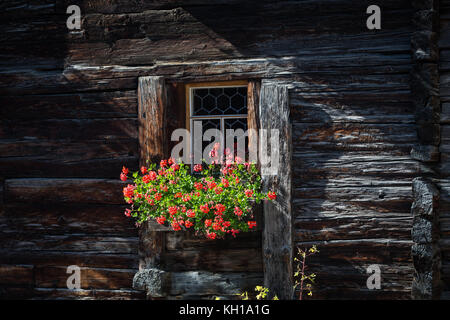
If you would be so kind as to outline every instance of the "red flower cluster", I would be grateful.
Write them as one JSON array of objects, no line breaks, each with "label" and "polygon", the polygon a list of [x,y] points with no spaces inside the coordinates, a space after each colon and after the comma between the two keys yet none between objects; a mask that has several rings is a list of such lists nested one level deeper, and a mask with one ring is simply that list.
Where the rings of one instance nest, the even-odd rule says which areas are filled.
[{"label": "red flower cluster", "polygon": [[200,209],[203,213],[208,213],[210,209],[209,210],[208,204],[204,204],[206,205],[202,205],[201,204]]},{"label": "red flower cluster", "polygon": [[148,184],[149,183],[152,181],[156,180],[157,176],[156,172],[152,171],[151,170],[148,174],[143,176],[142,178],[143,182]]},{"label": "red flower cluster", "polygon": [[268,193],[268,198],[271,200],[275,200],[276,198],[276,194],[274,192],[270,191]]},{"label": "red flower cluster", "polygon": [[166,217],[162,216],[161,217],[157,217],[156,219],[157,223],[161,224],[162,225],[165,223],[166,219]]},{"label": "red flower cluster", "polygon": [[248,225],[250,229],[254,227],[256,227],[256,221],[248,221]]},{"label": "red flower cluster", "polygon": [[120,175],[120,180],[125,181],[127,180],[127,176],[129,172],[129,170],[125,167],[123,165],[122,171]]},{"label": "red flower cluster", "polygon": [[134,191],[136,187],[132,185],[127,185],[127,187],[123,188],[123,191],[124,197],[128,198],[132,198],[134,194]]},{"label": "red flower cluster", "polygon": [[[128,217],[136,217],[138,226],[148,219],[155,219],[159,225],[168,225],[175,231],[193,229],[197,233],[201,233],[210,239],[222,238],[229,234],[234,237],[241,232],[245,232],[256,227],[256,221],[248,221],[253,218],[252,211],[253,205],[263,200],[276,200],[276,194],[270,191],[265,194],[261,193],[261,179],[255,165],[247,163],[243,165],[228,159],[223,165],[217,164],[206,166],[199,164],[192,167],[196,174],[191,174],[191,168],[181,163],[176,163],[173,158],[159,161],[159,166],[154,164],[141,167],[138,173],[133,173],[134,183],[123,188],[123,194],[127,203],[131,204],[131,208],[125,210],[124,214]],[[123,181],[127,181],[129,172],[124,166],[119,178]],[[220,155],[219,147],[215,146],[213,150],[218,160]]]}]

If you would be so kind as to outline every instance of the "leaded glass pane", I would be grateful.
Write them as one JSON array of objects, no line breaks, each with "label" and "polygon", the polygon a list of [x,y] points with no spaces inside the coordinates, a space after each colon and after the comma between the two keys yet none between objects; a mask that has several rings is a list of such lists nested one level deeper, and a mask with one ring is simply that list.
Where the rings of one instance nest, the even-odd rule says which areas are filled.
[{"label": "leaded glass pane", "polygon": [[[247,131],[247,118],[239,118],[237,119],[225,119],[224,121],[225,133],[227,136],[231,134],[233,135],[233,142],[234,156],[239,156],[243,158],[247,157],[248,153],[248,137],[246,136],[241,140],[239,142],[238,137],[239,137],[238,133],[242,134]],[[238,154],[238,148],[244,148],[244,154]],[[227,132],[228,129],[232,129],[236,132],[230,133],[232,132]],[[242,132],[236,131],[236,130],[241,129],[244,131]],[[240,142],[245,144],[239,146],[238,143]],[[231,137],[226,141],[230,141]]]},{"label": "leaded glass pane", "polygon": [[[196,122],[201,121],[203,135],[209,129],[216,129],[221,130],[221,128],[220,119],[197,119],[193,122]],[[210,141],[202,141],[202,144],[200,152],[203,152],[207,146],[212,142]],[[196,146],[195,141],[194,142],[194,148],[198,148],[200,146]]]},{"label": "leaded glass pane", "polygon": [[247,87],[227,87],[225,88],[203,88],[193,89],[193,116],[205,116],[218,115],[247,114]]}]

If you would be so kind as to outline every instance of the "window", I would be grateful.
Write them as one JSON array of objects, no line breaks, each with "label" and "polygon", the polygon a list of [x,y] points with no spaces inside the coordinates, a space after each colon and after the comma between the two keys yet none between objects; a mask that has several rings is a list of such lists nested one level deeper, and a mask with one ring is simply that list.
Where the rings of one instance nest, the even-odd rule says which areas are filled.
[{"label": "window", "polygon": [[[201,121],[203,134],[207,129],[219,129],[224,135],[227,129],[231,129],[235,130],[240,129],[247,131],[247,81],[236,81],[234,82],[202,83],[190,84],[186,85],[187,116],[186,123],[187,127],[191,132],[191,142],[192,150],[204,150],[212,141],[203,141],[201,147],[195,144],[193,130],[195,121]],[[245,144],[248,145],[247,138]]]}]

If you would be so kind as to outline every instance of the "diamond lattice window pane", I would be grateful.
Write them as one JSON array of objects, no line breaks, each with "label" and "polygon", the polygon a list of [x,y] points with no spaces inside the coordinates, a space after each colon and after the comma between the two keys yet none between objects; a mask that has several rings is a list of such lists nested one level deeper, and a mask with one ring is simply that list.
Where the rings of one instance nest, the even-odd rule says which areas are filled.
[{"label": "diamond lattice window pane", "polygon": [[[227,136],[232,133],[226,131],[226,130],[231,129],[235,130],[233,134],[234,138],[233,139],[234,156],[238,156],[237,149],[243,147],[244,149],[244,153],[247,154],[248,152],[248,137],[246,136],[242,140],[238,140],[237,134],[240,133],[235,131],[241,128],[245,134],[246,130],[247,132],[247,118],[242,118],[240,119],[225,119],[224,121],[225,133]],[[245,143],[244,144],[239,146],[240,141],[241,143]]]},{"label": "diamond lattice window pane", "polygon": [[236,114],[242,115],[247,114],[247,87],[228,87],[224,88],[203,88],[193,89],[193,116],[230,115]]},{"label": "diamond lattice window pane", "polygon": [[[216,129],[221,130],[220,119],[199,119],[194,122],[201,121],[202,128],[203,134],[209,129]],[[212,142],[210,141],[202,141],[201,145],[201,152]],[[199,147],[194,141],[194,147],[197,148]]]}]

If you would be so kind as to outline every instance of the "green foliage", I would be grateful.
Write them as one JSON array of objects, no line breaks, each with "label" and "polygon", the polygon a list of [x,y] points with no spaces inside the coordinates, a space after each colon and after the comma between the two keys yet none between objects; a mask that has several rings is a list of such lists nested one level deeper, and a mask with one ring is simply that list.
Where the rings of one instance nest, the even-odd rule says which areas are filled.
[{"label": "green foliage", "polygon": [[312,296],[312,285],[316,278],[316,274],[312,273],[308,274],[306,271],[307,269],[306,262],[306,258],[319,252],[314,244],[311,248],[303,250],[301,248],[297,248],[297,253],[295,258],[294,256],[295,269],[294,276],[295,282],[294,289],[299,288],[299,300],[303,300],[303,292],[306,292],[308,296]]},{"label": "green foliage", "polygon": [[[257,292],[256,296],[254,297],[258,300],[268,300],[265,298],[267,298],[270,292],[269,288],[267,288],[263,286],[256,286],[254,290]],[[241,299],[242,300],[251,300],[249,295],[247,291],[244,292],[239,294],[237,294]],[[271,299],[274,300],[279,300],[277,296],[276,295]]]},{"label": "green foliage", "polygon": [[[255,164],[245,163],[229,162],[223,165],[212,164],[204,167],[200,165],[193,166],[195,173],[191,174],[191,168],[183,163],[177,163],[172,159],[161,161],[160,165],[152,164],[141,168],[141,173],[135,171],[132,175],[135,184],[129,184],[123,191],[126,202],[131,204],[131,208],[126,210],[125,215],[136,218],[138,225],[150,219],[154,219],[161,224],[169,224],[175,232],[184,229],[193,229],[199,234],[203,234],[207,237],[213,239],[222,237],[229,232],[234,236],[240,232],[244,232],[256,227],[252,208],[263,200],[274,200],[276,196],[272,191],[264,195],[261,191],[261,177]],[[123,182],[127,179],[128,169],[124,168],[121,175]]]}]

